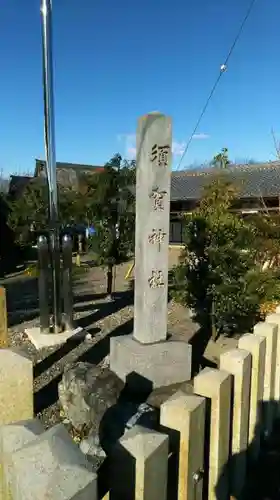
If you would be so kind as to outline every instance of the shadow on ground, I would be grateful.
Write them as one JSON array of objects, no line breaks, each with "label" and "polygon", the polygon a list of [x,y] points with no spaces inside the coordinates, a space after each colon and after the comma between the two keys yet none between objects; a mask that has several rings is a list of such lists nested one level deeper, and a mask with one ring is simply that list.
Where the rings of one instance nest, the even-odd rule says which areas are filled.
[{"label": "shadow on ground", "polygon": [[[110,315],[119,311],[130,303],[131,297],[129,294],[124,293],[120,293],[118,298],[113,302],[107,302],[75,307],[75,310],[79,309],[84,311],[88,308],[90,310],[95,307],[95,312],[81,319],[77,322],[77,326],[87,329],[86,331],[92,335],[100,332],[100,328],[96,328],[94,325],[89,328],[86,327],[97,321],[105,318]],[[34,377],[37,377],[50,368],[55,363],[59,361],[71,351],[75,349],[84,339],[84,335],[79,336],[75,336],[69,340],[55,351],[34,367]],[[84,302],[90,300],[96,300],[96,296],[92,295],[88,295],[84,296],[79,296],[79,301]],[[90,361],[97,364],[103,359],[98,356],[97,355],[98,361]],[[109,345],[108,347],[108,352],[105,351],[104,358],[109,352]],[[114,331],[105,338],[110,338]],[[96,346],[95,344],[92,349]]]},{"label": "shadow on ground", "polygon": [[200,327],[190,340],[189,342],[192,346],[192,376],[195,376],[201,369],[205,367],[216,368],[217,364],[209,360],[204,357],[204,353],[209,342],[211,338],[211,331],[206,328]]},{"label": "shadow on ground", "polygon": [[8,318],[8,326],[11,327],[17,324],[35,319],[39,314],[38,287],[37,278],[23,276],[14,278],[5,281],[3,284],[6,290]]},{"label": "shadow on ground", "polygon": [[[93,323],[101,320],[111,315],[116,313],[122,309],[128,306],[133,304],[133,295],[130,290],[126,291],[120,292],[114,295],[114,300],[110,301],[99,302],[95,304],[85,304],[81,305],[75,304],[75,312],[83,311],[82,312],[94,309],[94,312],[84,317],[80,318],[78,322],[80,327],[87,329]],[[79,295],[75,298],[81,303],[85,302],[89,300],[96,300],[98,299],[88,296],[81,296]]]},{"label": "shadow on ground", "polygon": [[[206,500],[211,497],[217,500],[279,500],[280,496],[280,420],[275,418],[273,430],[268,440],[264,438],[265,433],[264,420],[267,412],[272,412],[274,416],[279,412],[279,401],[259,402],[258,419],[253,440],[249,446],[240,453],[231,456],[222,470],[213,492],[209,494],[208,487],[209,475],[208,477],[209,465],[205,459],[204,464],[204,471],[200,479],[201,483],[197,486],[193,483],[193,498],[200,498]],[[178,494],[180,434],[172,429],[160,426],[158,430],[169,435],[168,483],[167,500],[177,500]],[[108,490],[108,486],[113,487],[112,482],[115,478],[111,477],[111,466],[109,458],[105,459],[98,473],[100,499]],[[124,475],[131,486],[135,484],[135,476],[129,473],[132,466],[132,461],[128,460],[128,472]],[[252,453],[257,443],[260,443],[260,452],[257,461],[253,460]],[[205,458],[209,453],[209,446],[205,446]],[[210,428],[208,419],[206,426]],[[111,495],[116,499],[121,497]],[[246,472],[243,476],[241,471]],[[113,455],[111,459],[113,464]]]},{"label": "shadow on ground", "polygon": [[[83,354],[77,357],[73,362],[84,361],[95,364],[99,364],[109,353],[110,347],[110,338],[112,337],[126,335],[130,334],[133,330],[133,320],[131,319],[113,330],[105,337],[91,347]],[[40,413],[58,400],[58,386],[63,374],[59,374],[46,385],[34,394],[34,402],[35,414]],[[46,370],[46,366],[53,364],[47,358],[37,366],[34,367],[34,373],[35,377]],[[45,366],[39,367],[44,362]],[[61,360],[61,352],[59,357]],[[71,349],[75,346],[72,345]],[[67,344],[63,347],[65,348]]]},{"label": "shadow on ground", "polygon": [[[25,322],[31,321],[39,317],[38,281],[36,277],[30,277],[23,275],[3,281],[3,286],[5,287],[7,296],[8,328]],[[116,299],[112,302],[105,301],[101,304],[85,303],[107,298],[105,293],[88,294],[79,293],[79,282],[74,285],[74,294],[75,312],[79,313],[93,310],[94,312],[84,317],[79,320],[79,325],[85,328],[93,322],[104,318],[108,315],[115,313],[122,307],[124,307],[133,301],[133,297],[131,291],[123,292],[116,294]]]}]

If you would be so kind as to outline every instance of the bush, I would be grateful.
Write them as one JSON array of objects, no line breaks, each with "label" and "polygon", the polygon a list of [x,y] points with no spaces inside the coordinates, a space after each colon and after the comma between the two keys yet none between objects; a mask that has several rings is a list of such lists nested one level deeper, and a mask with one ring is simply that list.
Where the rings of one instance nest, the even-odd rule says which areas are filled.
[{"label": "bush", "polygon": [[185,238],[186,244],[182,256],[181,262],[173,271],[173,298],[194,311],[196,321],[202,326],[207,328],[215,339],[221,334],[231,335],[237,332],[249,331],[260,318],[261,314],[261,304],[280,299],[280,292],[278,271],[271,269],[264,271],[257,261],[256,236],[256,226],[236,215],[229,210],[233,202],[237,197],[237,189],[228,181],[227,174],[216,176],[211,184],[206,187],[198,209],[185,219]]}]

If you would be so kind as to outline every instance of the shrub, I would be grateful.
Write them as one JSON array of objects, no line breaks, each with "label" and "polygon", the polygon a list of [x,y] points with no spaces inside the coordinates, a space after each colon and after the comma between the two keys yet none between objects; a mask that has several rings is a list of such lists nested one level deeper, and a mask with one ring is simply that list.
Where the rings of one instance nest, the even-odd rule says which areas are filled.
[{"label": "shrub", "polygon": [[231,335],[237,332],[249,331],[260,318],[261,312],[261,304],[280,298],[278,272],[272,268],[263,271],[257,260],[256,237],[256,226],[230,211],[230,207],[237,196],[237,190],[229,181],[226,173],[213,178],[213,182],[205,188],[199,207],[189,216],[185,220],[185,246],[180,264],[173,271],[173,298],[194,311],[196,321],[202,326],[207,328],[215,339],[221,334]]}]

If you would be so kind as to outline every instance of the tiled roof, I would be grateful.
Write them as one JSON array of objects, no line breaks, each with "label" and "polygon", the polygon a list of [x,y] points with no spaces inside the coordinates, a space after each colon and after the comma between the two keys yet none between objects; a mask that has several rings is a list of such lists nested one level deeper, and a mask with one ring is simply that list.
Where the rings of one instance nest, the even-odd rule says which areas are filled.
[{"label": "tiled roof", "polygon": [[[92,172],[97,170],[101,170],[105,167],[101,166],[92,165],[84,164],[79,164],[63,162],[57,162],[57,169],[73,169],[79,171],[81,171]],[[39,171],[41,166],[41,168],[45,169],[46,165],[46,164],[45,160],[36,159],[35,162],[35,173]]]},{"label": "tiled roof", "polygon": [[[57,162],[57,182],[65,187],[70,187],[79,188],[84,182],[84,176],[87,175],[94,174],[99,171],[103,170],[103,166],[94,166],[88,165]],[[36,159],[35,173],[35,177],[46,177],[46,161]]]},{"label": "tiled roof", "polygon": [[[276,197],[280,195],[280,161],[266,163],[243,165],[233,165],[222,171],[228,175],[230,179],[240,188],[240,198]],[[171,185],[171,201],[192,200],[198,200],[202,193],[202,188],[210,182],[212,176],[221,171],[216,168],[212,167],[204,169],[200,169],[172,172]]]},{"label": "tiled roof", "polygon": [[[230,179],[240,188],[240,198],[278,197],[280,194],[280,161],[267,163],[244,165],[233,165],[222,171],[228,175]],[[173,171],[171,179],[171,201],[198,200],[202,193],[202,188],[211,181],[211,177],[221,171],[213,167],[211,168],[199,169],[180,171]],[[77,187],[83,184],[83,174],[93,174],[100,170],[104,167],[57,162],[57,176],[58,182],[65,186],[70,186]],[[11,176],[10,187],[10,192],[15,192],[19,195],[32,178],[23,176]],[[45,162],[40,160],[36,160],[37,177],[41,166],[45,167]]]}]

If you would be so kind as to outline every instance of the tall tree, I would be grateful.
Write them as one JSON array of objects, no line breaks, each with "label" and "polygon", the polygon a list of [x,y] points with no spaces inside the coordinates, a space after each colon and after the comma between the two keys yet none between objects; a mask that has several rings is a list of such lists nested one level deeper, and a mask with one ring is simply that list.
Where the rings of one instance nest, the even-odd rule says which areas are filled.
[{"label": "tall tree", "polygon": [[10,200],[10,211],[8,221],[10,226],[15,233],[16,241],[21,244],[24,244],[28,242],[30,238],[30,231],[46,229],[48,217],[47,188],[46,184],[41,182],[35,182],[31,182],[27,184],[21,196],[14,199]]},{"label": "tall tree", "polygon": [[[36,179],[26,185],[23,193],[20,197],[10,201],[10,211],[8,221],[10,226],[15,233],[16,239],[19,243],[29,243],[32,231],[46,231],[48,227],[48,190],[46,182]],[[76,190],[58,185],[58,197],[59,221],[61,226],[85,223],[86,212],[85,208],[86,204],[85,198]]]},{"label": "tall tree", "polygon": [[91,243],[92,249],[98,254],[98,263],[107,268],[107,292],[110,297],[112,293],[113,275],[113,267],[126,259],[133,250],[134,246],[135,202],[135,197],[134,193],[135,185],[135,162],[122,161],[122,157],[117,153],[104,167],[104,170],[96,174],[91,178],[88,193],[90,215],[94,223],[96,233],[92,238]]},{"label": "tall tree", "polygon": [[221,152],[214,156],[213,161],[212,159],[212,164],[216,167],[223,169],[225,169],[230,163],[228,152],[228,149],[226,148],[222,148]]},{"label": "tall tree", "polygon": [[185,219],[186,244],[180,265],[174,270],[174,296],[179,302],[192,308],[195,312],[197,321],[208,331],[212,332],[213,340],[221,333],[226,334],[237,332],[249,331],[259,318],[261,303],[274,299],[279,293],[278,271],[272,269],[263,270],[259,264],[259,249],[256,244],[256,226],[231,211],[232,203],[237,199],[238,189],[230,183],[227,173],[221,174],[212,179],[211,185],[206,186],[198,209]]}]

